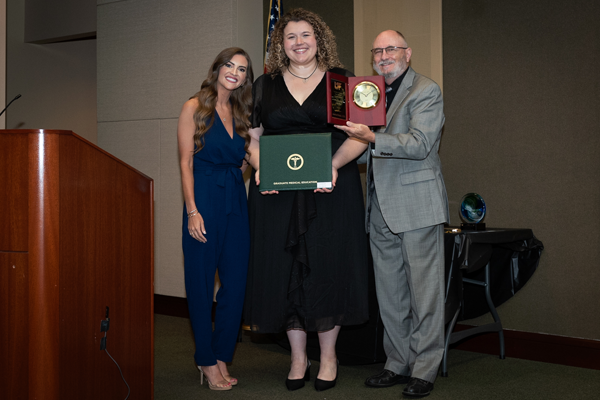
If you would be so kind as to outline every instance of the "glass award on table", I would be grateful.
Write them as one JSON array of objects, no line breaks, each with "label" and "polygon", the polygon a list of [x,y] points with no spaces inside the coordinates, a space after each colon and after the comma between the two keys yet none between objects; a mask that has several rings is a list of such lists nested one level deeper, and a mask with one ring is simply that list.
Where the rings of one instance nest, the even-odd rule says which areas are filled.
[{"label": "glass award on table", "polygon": [[486,214],[486,205],[482,197],[476,193],[469,193],[464,195],[460,204],[460,217],[463,222],[461,225],[461,230],[471,230],[482,231],[486,230],[485,223],[482,222]]}]

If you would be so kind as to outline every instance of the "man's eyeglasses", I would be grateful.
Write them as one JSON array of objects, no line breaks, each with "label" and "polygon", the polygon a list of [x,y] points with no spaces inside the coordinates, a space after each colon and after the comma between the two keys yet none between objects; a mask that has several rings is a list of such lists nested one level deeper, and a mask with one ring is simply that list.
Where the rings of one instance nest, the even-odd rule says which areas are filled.
[{"label": "man's eyeglasses", "polygon": [[383,54],[384,50],[387,54],[392,55],[396,54],[400,49],[407,49],[407,47],[389,46],[385,48],[375,48],[371,50],[373,56],[380,56]]}]

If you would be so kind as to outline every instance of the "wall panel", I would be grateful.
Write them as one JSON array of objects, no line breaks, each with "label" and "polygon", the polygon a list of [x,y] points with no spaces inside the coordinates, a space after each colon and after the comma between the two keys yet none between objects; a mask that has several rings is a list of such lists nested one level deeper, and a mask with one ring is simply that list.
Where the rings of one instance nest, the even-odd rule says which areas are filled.
[{"label": "wall panel", "polygon": [[182,232],[182,218],[183,214],[182,205],[184,201],[182,192],[179,162],[179,156],[176,138],[177,119],[162,119],[160,123],[160,163],[161,185],[160,197],[156,197],[161,206],[157,214],[160,219],[160,230],[157,230],[158,240],[161,244],[161,250],[158,261],[162,267],[157,273],[163,288],[169,288],[171,296],[185,297],[185,291],[183,271]]},{"label": "wall panel", "polygon": [[52,1],[42,0],[26,0],[25,7],[25,42],[46,43],[58,40],[65,40],[75,38],[88,37],[95,38],[96,24],[96,0],[56,0]]},{"label": "wall panel", "polygon": [[374,75],[370,50],[375,37],[382,31],[390,29],[400,31],[405,37],[413,51],[411,65],[415,71],[432,79],[443,88],[442,63],[441,10],[441,0],[354,0],[354,6],[355,74],[360,75]]},{"label": "wall panel", "polygon": [[142,172],[150,176],[154,179],[155,185],[155,199],[159,197],[160,189],[156,187],[160,185],[160,121],[156,120],[140,120],[136,121],[106,122],[97,124],[99,134],[98,145],[116,157]]},{"label": "wall panel", "polygon": [[232,45],[233,39],[232,30],[235,25],[232,14],[237,8],[233,2],[216,2],[209,0],[200,1],[190,0],[172,0],[167,3],[163,3],[161,7],[159,42],[159,57],[156,61],[160,71],[159,88],[159,97],[160,113],[153,118],[178,118],[183,102],[199,90],[202,82],[207,76],[208,69],[216,56],[221,50]]},{"label": "wall panel", "polygon": [[18,94],[22,94],[22,98],[14,102],[6,112],[6,129],[28,128],[59,129],[72,130],[94,143],[96,142],[96,40],[90,40],[40,45],[25,43],[24,39],[25,29],[25,0],[7,0],[6,47],[7,52],[6,63],[6,95],[10,100]]},{"label": "wall panel", "polygon": [[180,181],[176,131],[177,121],[183,103],[198,91],[212,61],[223,48],[241,45],[249,52],[255,63],[255,73],[262,71],[262,0],[230,0],[217,2],[208,0],[144,0],[98,1],[98,115],[99,145],[151,177],[155,180],[155,293],[176,296],[186,296],[183,281],[183,256],[181,248],[181,221],[183,200]]},{"label": "wall panel", "polygon": [[97,10],[98,32],[98,68],[98,122],[151,119],[158,118],[160,107],[160,81],[162,77],[160,69],[160,0],[130,0],[98,6]]},{"label": "wall panel", "polygon": [[[450,202],[452,222],[458,224],[458,204],[465,193],[474,191],[483,195],[488,207],[487,226],[531,228],[545,246],[539,269],[522,291],[499,309],[505,328],[593,339],[600,339],[600,322],[592,313],[600,304],[597,294],[597,283],[600,279],[600,232],[598,228],[600,196],[598,150],[600,146],[600,98],[597,93],[600,86],[600,32],[596,19],[600,12],[600,5],[592,0],[535,2],[503,1],[463,1],[445,2],[443,7],[445,107],[446,121],[441,153]],[[478,324],[488,320],[481,318],[472,322]]]}]

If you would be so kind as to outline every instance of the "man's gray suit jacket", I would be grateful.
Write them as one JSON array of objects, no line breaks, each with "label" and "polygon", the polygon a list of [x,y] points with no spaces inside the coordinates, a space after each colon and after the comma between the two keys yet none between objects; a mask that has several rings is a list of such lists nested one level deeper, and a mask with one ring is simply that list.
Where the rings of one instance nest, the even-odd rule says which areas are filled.
[{"label": "man's gray suit jacket", "polygon": [[[367,170],[373,165],[374,188],[368,173],[367,180],[367,210],[370,210],[370,198],[375,189],[384,220],[392,232],[400,233],[448,222],[449,216],[447,196],[438,153],[444,121],[443,102],[440,88],[433,80],[416,73],[410,66],[387,112],[387,125],[377,130],[374,149],[370,146],[367,152]],[[366,227],[369,231],[369,213],[367,213]]]}]

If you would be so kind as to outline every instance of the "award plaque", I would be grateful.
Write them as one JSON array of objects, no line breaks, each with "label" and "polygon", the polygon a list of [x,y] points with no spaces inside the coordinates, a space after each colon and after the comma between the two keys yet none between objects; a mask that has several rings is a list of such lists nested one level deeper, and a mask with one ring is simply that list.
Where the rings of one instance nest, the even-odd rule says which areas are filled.
[{"label": "award plaque", "polygon": [[265,191],[275,190],[279,191],[290,190],[311,190],[324,188],[332,189],[332,168],[331,133],[319,133],[316,134],[262,135],[259,142],[260,146],[259,162],[260,166],[260,180],[259,191]]},{"label": "award plaque", "polygon": [[385,89],[385,81],[383,76],[348,77],[327,71],[327,122],[333,124],[344,125],[348,121],[359,123],[370,126],[382,126],[386,124]]},{"label": "award plaque", "polygon": [[330,88],[331,94],[327,96],[331,99],[331,114],[334,118],[343,120],[347,120],[347,93],[347,83],[333,78],[330,82]]}]

